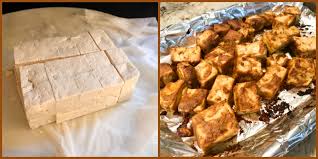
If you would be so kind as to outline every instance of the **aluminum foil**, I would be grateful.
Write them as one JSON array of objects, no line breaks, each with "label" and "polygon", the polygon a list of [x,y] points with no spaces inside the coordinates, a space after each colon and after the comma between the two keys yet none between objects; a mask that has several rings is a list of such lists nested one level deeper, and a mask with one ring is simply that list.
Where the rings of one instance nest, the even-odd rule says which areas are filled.
[{"label": "aluminum foil", "polygon": [[[219,145],[213,156],[261,156],[265,157],[278,156],[282,156],[289,152],[294,146],[305,138],[316,129],[316,103],[315,84],[312,83],[308,88],[302,88],[284,89],[278,94],[278,99],[270,104],[274,106],[278,106],[283,102],[288,103],[288,107],[282,111],[279,117],[273,118],[267,123],[259,120],[259,116],[247,115],[243,116],[239,123],[241,130],[233,139]],[[256,2],[252,3],[241,3],[222,10],[208,12],[192,19],[181,23],[169,26],[161,30],[160,35],[160,62],[171,62],[170,57],[166,52],[167,48],[174,46],[194,46],[196,33],[204,30],[213,24],[220,23],[226,20],[240,18],[270,10],[279,13],[282,7],[286,5],[296,6],[300,8],[302,12],[300,20],[301,32],[301,36],[316,36],[316,15],[301,2]],[[180,137],[176,135],[177,128],[181,125],[183,118],[180,116],[172,116],[160,115],[160,152],[161,156],[201,156],[202,154],[197,145],[194,137]],[[264,110],[266,106],[266,101],[262,101],[262,106],[261,110]]]}]

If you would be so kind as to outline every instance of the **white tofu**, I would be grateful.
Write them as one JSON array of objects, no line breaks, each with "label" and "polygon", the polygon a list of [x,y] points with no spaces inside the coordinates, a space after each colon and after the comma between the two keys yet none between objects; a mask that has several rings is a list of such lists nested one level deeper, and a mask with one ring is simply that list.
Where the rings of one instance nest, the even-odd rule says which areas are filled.
[{"label": "white tofu", "polygon": [[82,33],[74,37],[73,36],[71,40],[75,42],[79,50],[80,54],[85,54],[89,53],[96,52],[100,51],[98,47],[96,45],[94,41],[88,32],[83,32],[85,33]]},{"label": "white tofu", "polygon": [[89,31],[90,34],[93,38],[95,42],[101,51],[102,50],[113,50],[118,48],[116,46],[111,39],[103,30],[99,29],[97,30],[95,30]]}]

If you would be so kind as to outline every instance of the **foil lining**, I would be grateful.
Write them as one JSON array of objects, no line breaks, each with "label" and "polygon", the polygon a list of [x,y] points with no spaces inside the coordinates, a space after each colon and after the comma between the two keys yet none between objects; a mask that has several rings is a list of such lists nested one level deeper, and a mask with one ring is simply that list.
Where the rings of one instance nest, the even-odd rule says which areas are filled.
[{"label": "foil lining", "polygon": [[[259,120],[259,116],[248,115],[242,116],[239,122],[241,130],[233,139],[216,146],[218,147],[212,155],[215,156],[261,156],[265,157],[278,156],[283,156],[289,152],[295,145],[304,139],[316,129],[316,93],[315,85],[311,84],[308,88],[302,88],[284,89],[278,94],[278,99],[271,103],[271,105],[278,105],[283,102],[288,103],[288,108],[282,111],[279,117],[270,119],[268,123]],[[174,46],[187,46],[191,47],[195,44],[195,40],[196,33],[204,30],[213,24],[220,23],[226,20],[240,18],[270,10],[279,13],[284,5],[298,6],[302,11],[300,19],[301,36],[316,36],[316,14],[300,2],[254,2],[252,3],[242,3],[220,10],[208,12],[192,19],[178,24],[168,26],[160,31],[160,62],[164,62],[171,63],[170,57],[167,53],[167,48]],[[203,156],[197,145],[194,137],[179,137],[176,133],[178,127],[183,123],[183,117],[174,115],[175,116],[160,115],[160,156]],[[266,108],[266,101],[262,101],[262,106],[261,110]],[[306,91],[311,93],[301,94]]]}]

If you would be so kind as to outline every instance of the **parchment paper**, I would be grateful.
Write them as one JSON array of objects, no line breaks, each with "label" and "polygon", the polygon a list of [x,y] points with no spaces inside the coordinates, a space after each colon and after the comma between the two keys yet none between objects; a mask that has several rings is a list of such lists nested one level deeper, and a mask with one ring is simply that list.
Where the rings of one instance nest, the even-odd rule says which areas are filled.
[{"label": "parchment paper", "polygon": [[[155,18],[130,19],[126,19],[95,11],[85,9],[73,8],[41,8],[10,13],[3,16],[3,33],[2,66],[3,103],[2,112],[2,150],[4,156],[157,156],[157,140],[158,125],[157,90],[157,29],[158,25]],[[93,113],[61,124],[50,124],[37,129],[31,130],[28,126],[26,118],[19,98],[17,92],[13,68],[13,46],[21,42],[31,40],[40,39],[53,36],[69,36],[74,35],[93,28],[103,29],[112,39],[118,47],[122,48],[141,73],[137,86],[131,99],[112,108]]]}]

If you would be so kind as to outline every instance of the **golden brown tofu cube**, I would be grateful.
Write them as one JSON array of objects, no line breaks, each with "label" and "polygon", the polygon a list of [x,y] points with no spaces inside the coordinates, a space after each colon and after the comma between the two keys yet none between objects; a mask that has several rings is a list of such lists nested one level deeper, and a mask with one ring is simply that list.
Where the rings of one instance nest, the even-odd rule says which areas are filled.
[{"label": "golden brown tofu cube", "polygon": [[241,44],[236,45],[236,55],[239,56],[247,56],[259,58],[265,58],[267,55],[267,49],[265,45],[262,41],[255,41],[257,42]]},{"label": "golden brown tofu cube", "polygon": [[285,34],[290,37],[295,36],[300,36],[300,31],[297,27],[293,26],[289,27],[284,26],[280,26],[278,27],[277,27],[272,30],[274,34]]},{"label": "golden brown tofu cube", "polygon": [[286,47],[290,42],[290,37],[288,35],[284,34],[277,34],[271,31],[269,31],[264,33],[262,39],[266,46],[270,54],[271,53],[278,52],[280,50]]},{"label": "golden brown tofu cube", "polygon": [[191,114],[197,113],[205,109],[206,101],[206,99],[208,91],[205,89],[192,89],[186,88],[188,89],[184,89],[182,95],[180,102],[178,106],[178,111],[182,113],[186,114],[190,113]]},{"label": "golden brown tofu cube", "polygon": [[241,82],[245,82],[253,80],[258,80],[263,74],[261,64],[261,62],[254,57],[244,56],[240,56],[238,57],[237,57],[235,62],[234,71],[233,77],[238,81]]},{"label": "golden brown tofu cube", "polygon": [[226,74],[231,72],[233,67],[235,52],[235,43],[222,43],[220,45],[205,56],[205,60],[206,60],[211,63],[212,63],[217,67],[218,71],[222,74]]},{"label": "golden brown tofu cube", "polygon": [[197,78],[202,88],[210,88],[212,85],[214,80],[218,73],[217,68],[212,64],[211,64],[204,60],[202,60],[196,67],[195,65],[195,69],[197,77]]},{"label": "golden brown tofu cube", "polygon": [[181,62],[177,64],[177,74],[179,78],[180,79],[184,80],[186,82],[187,86],[191,88],[196,87],[198,83],[197,81],[196,74],[195,70],[193,66],[186,62]]},{"label": "golden brown tofu cube", "polygon": [[168,83],[164,88],[160,90],[160,104],[161,108],[162,108],[168,112],[172,112],[172,113],[177,111],[177,107],[179,103],[182,93],[182,92],[185,87],[185,83],[183,80],[179,80],[177,81]]},{"label": "golden brown tofu cube", "polygon": [[266,99],[270,100],[271,99],[276,95],[287,73],[287,69],[281,66],[277,65],[273,65],[269,67],[268,66],[266,72],[262,78],[257,82],[258,90],[259,94]]},{"label": "golden brown tofu cube", "polygon": [[221,103],[215,104],[211,106],[205,110],[199,113],[192,117],[192,125],[194,132],[194,134],[197,140],[198,146],[202,149],[205,154],[212,148],[217,144],[225,141],[231,138],[237,134],[239,130],[239,126],[234,113],[232,109],[228,103],[223,102]]},{"label": "golden brown tofu cube", "polygon": [[170,64],[166,63],[160,63],[160,88],[162,88],[168,83],[173,81],[177,79],[177,75],[176,74],[173,70]]},{"label": "golden brown tofu cube", "polygon": [[230,30],[230,26],[227,24],[223,23],[221,24],[216,24],[213,26],[213,30],[218,34],[222,36],[226,35],[226,33]]},{"label": "golden brown tofu cube", "polygon": [[293,51],[296,55],[296,56],[310,58],[316,58],[316,37],[293,37],[292,47],[291,47]]},{"label": "golden brown tofu cube", "polygon": [[171,57],[172,62],[176,63],[179,62],[188,62],[192,64],[198,63],[200,61],[201,57],[201,50],[199,46],[195,46],[197,47],[188,47],[190,48],[182,47],[173,47],[169,49],[169,50]]},{"label": "golden brown tofu cube", "polygon": [[218,75],[216,78],[211,90],[210,91],[208,95],[207,100],[208,104],[210,105],[222,102],[228,102],[231,94],[232,89],[234,82],[234,78],[230,77],[231,76],[222,75]]},{"label": "golden brown tofu cube", "polygon": [[288,58],[284,53],[278,52],[280,53],[276,53],[272,54],[269,58],[268,56],[266,60],[267,66],[277,65],[276,64],[284,67],[286,66],[289,59]]},{"label": "golden brown tofu cube", "polygon": [[242,26],[242,23],[244,23],[240,20],[234,19],[232,19],[225,22],[231,27],[231,29],[235,30],[239,30]]},{"label": "golden brown tofu cube", "polygon": [[239,114],[254,113],[259,111],[260,109],[260,98],[258,94],[257,93],[257,87],[255,82],[246,82],[244,83],[237,83],[233,89],[234,99],[235,104],[234,111]]},{"label": "golden brown tofu cube", "polygon": [[287,14],[283,14],[279,15],[274,18],[273,27],[274,28],[279,27],[281,25],[285,26],[289,26],[294,25],[296,21],[296,17],[295,15]]},{"label": "golden brown tofu cube", "polygon": [[200,46],[201,50],[205,53],[209,52],[210,50],[218,44],[219,40],[219,35],[215,32],[211,30],[206,30],[204,31],[198,35],[197,39],[196,40],[198,46]]},{"label": "golden brown tofu cube", "polygon": [[229,42],[233,41],[237,43],[241,42],[243,38],[243,36],[240,32],[233,30],[229,30],[225,36],[223,37],[223,41],[231,41]]},{"label": "golden brown tofu cube", "polygon": [[283,11],[284,15],[285,14],[300,15],[301,13],[300,9],[298,7],[294,6],[284,6]]},{"label": "golden brown tofu cube", "polygon": [[272,26],[275,16],[276,16],[275,13],[269,10],[270,11],[265,11],[265,12],[260,14],[259,16],[265,19],[265,27],[267,27]]},{"label": "golden brown tofu cube", "polygon": [[243,27],[238,30],[239,33],[241,33],[243,38],[241,39],[244,41],[248,41],[252,40],[253,36],[254,38],[255,33],[255,29],[251,27],[250,27],[246,26],[248,27]]},{"label": "golden brown tofu cube", "polygon": [[313,59],[309,58],[294,58],[290,60],[288,64],[288,73],[287,84],[290,85],[298,87],[304,86],[308,86],[313,80],[313,79],[315,76],[315,63]]},{"label": "golden brown tofu cube", "polygon": [[245,21],[245,23],[246,23],[252,26],[255,30],[255,31],[259,31],[263,29],[266,23],[266,20],[262,17],[258,15],[254,15],[247,17]]}]

